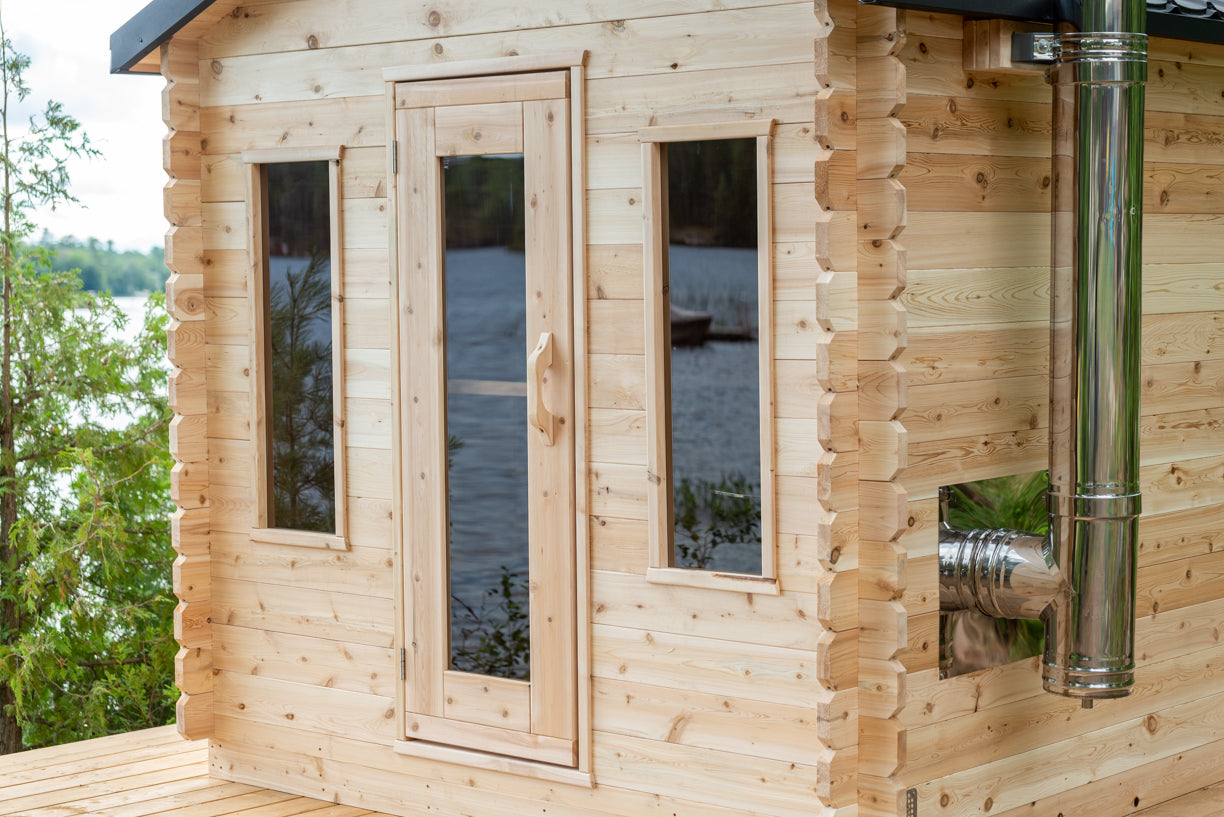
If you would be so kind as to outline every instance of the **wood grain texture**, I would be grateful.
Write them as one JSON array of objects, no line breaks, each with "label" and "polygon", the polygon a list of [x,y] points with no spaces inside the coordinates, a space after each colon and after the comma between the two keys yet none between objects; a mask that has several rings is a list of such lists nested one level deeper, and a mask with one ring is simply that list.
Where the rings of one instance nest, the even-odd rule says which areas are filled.
[{"label": "wood grain texture", "polygon": [[169,380],[170,401],[175,413],[171,423],[171,453],[177,462],[171,475],[171,497],[178,507],[172,527],[172,542],[178,555],[172,569],[174,590],[179,600],[174,619],[175,636],[181,647],[175,659],[175,677],[183,694],[176,709],[179,732],[190,739],[208,737],[212,731],[210,520],[207,411],[206,306],[201,252],[203,216],[201,200],[198,41],[179,38],[164,46],[161,53],[162,72],[168,82],[162,96],[163,119],[168,129],[163,151],[164,167],[170,179],[164,190],[164,208],[169,227],[165,257],[172,272],[166,286],[167,308],[174,319],[168,331],[168,351],[176,367]]},{"label": "wood grain texture", "polygon": [[[944,807],[936,791],[943,755],[927,758],[917,730],[997,729],[1032,747],[1064,727],[1026,722],[1034,669],[989,671],[971,686],[930,680],[938,645],[933,599],[934,488],[949,481],[1003,473],[1043,461],[1046,330],[1048,91],[1035,76],[964,75],[960,18],[821,0],[816,3],[692,0],[594,2],[544,10],[507,0],[394,10],[386,0],[248,2],[240,13],[213,20],[201,53],[175,56],[170,73],[191,72],[207,103],[170,100],[177,128],[167,140],[168,257],[175,266],[172,397],[181,415],[205,415],[203,450],[178,424],[185,459],[172,476],[181,546],[199,553],[198,536],[213,549],[211,649],[229,686],[215,761],[219,776],[289,781],[328,799],[362,797],[401,813],[425,804],[443,814],[538,811],[540,802],[568,817],[632,814],[728,817],[741,813],[900,814],[905,786],[921,785],[923,814],[986,808],[986,773],[960,767]],[[593,766],[600,788],[526,778],[510,767],[392,755],[375,705],[393,700],[395,594],[388,579],[395,496],[384,474],[394,452],[391,307],[386,104],[377,72],[387,64],[435,64],[588,47],[586,185],[576,179],[589,299],[576,305],[589,329],[588,385],[578,385],[593,409],[574,420],[593,462],[578,490],[592,557]],[[643,483],[646,353],[638,128],[779,119],[772,150],[774,195],[772,373],[778,479],[778,595],[742,594],[646,582],[647,495]],[[1170,690],[1213,683],[1173,641],[1208,650],[1218,579],[1220,373],[1213,359],[1224,351],[1224,294],[1216,279],[1221,211],[1215,186],[1224,122],[1210,70],[1224,63],[1216,48],[1189,53],[1156,41],[1148,129],[1148,268],[1145,277],[1144,485],[1152,497],[1141,531],[1142,659],[1171,670]],[[251,433],[243,276],[233,158],[245,150],[344,144],[345,382],[353,550],[293,552],[243,539],[251,493],[237,464],[249,455]],[[1173,797],[1205,766],[1203,744],[1102,769],[1098,780],[1035,795],[1034,815],[1064,799],[1088,809],[1094,791],[1122,813],[1134,797]],[[203,646],[180,661],[189,712],[212,711]],[[981,750],[1001,775],[1042,783],[1039,766],[1019,768],[1002,740]],[[198,597],[205,574],[185,556],[176,576],[183,593]],[[1079,737],[1108,727],[1106,715],[1074,717]],[[182,633],[197,639],[206,619],[181,615]],[[989,813],[1030,809],[1006,792]],[[353,738],[327,709],[330,703],[356,720]],[[263,702],[258,716],[236,706],[245,698]]]},{"label": "wood grain texture", "polygon": [[905,727],[896,717],[905,704],[905,668],[897,659],[907,645],[906,609],[898,600],[906,588],[908,567],[906,550],[896,542],[905,527],[906,491],[900,482],[908,455],[908,438],[904,422],[909,401],[907,375],[904,367],[890,363],[906,346],[906,309],[901,299],[907,287],[905,236],[909,207],[904,168],[909,167],[904,126],[896,117],[905,107],[908,85],[907,68],[898,57],[908,41],[906,12],[880,7],[861,7],[857,25],[858,154],[858,205],[859,323],[858,327],[859,413],[859,531],[858,566],[859,812],[868,815],[894,814],[901,792],[894,777],[906,759]]},{"label": "wood grain texture", "polygon": [[[1042,469],[1046,462],[1049,278],[1050,119],[1048,90],[1037,76],[983,68],[967,74],[959,62],[965,42],[959,17],[912,12],[901,59],[911,80],[906,104],[897,116],[907,129],[909,159],[895,179],[907,186],[906,285],[900,296],[907,311],[906,345],[895,360],[908,374],[907,410],[898,416],[909,436],[909,463],[901,478],[909,495],[909,528],[902,535],[912,576],[900,597],[907,613],[906,706],[898,715],[907,728],[907,760],[896,775],[903,785],[917,787],[920,813],[1055,816],[1090,807],[1128,814],[1202,785],[1191,780],[1214,740],[1199,721],[1219,697],[1216,627],[1199,632],[1221,600],[1214,528],[1223,497],[1213,489],[1220,454],[1213,428],[1224,397],[1216,383],[1215,359],[1220,340],[1218,291],[1198,276],[1207,228],[1219,209],[1212,181],[1219,172],[1220,113],[1207,52],[1175,68],[1176,45],[1155,39],[1145,136],[1145,254],[1141,480],[1144,497],[1137,632],[1138,678],[1135,695],[1089,712],[1041,692],[1037,660],[1022,661],[943,681],[937,680],[938,615],[935,611],[935,515],[926,509],[939,486]],[[1069,752],[1071,746],[1111,748],[1091,757]],[[904,805],[884,798],[896,814]]]}]

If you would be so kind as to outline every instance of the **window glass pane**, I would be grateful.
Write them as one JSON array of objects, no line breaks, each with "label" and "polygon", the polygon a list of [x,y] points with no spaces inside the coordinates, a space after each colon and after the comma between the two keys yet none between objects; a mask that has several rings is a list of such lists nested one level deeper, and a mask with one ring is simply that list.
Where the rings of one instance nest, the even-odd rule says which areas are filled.
[{"label": "window glass pane", "polygon": [[271,486],[270,527],[335,533],[334,450],[330,244],[330,192],[328,163],[324,161],[266,164],[268,276],[268,331],[270,354],[268,385]]},{"label": "window glass pane", "polygon": [[528,427],[526,421],[526,280],[523,207],[524,167],[522,155],[447,158],[444,162],[446,213],[445,237],[449,556],[451,607],[451,666],[456,670],[527,680],[529,673],[529,634],[526,584],[528,567]]},{"label": "window glass pane", "polygon": [[756,144],[754,138],[671,143],[667,145],[670,291],[670,434],[675,524],[673,546],[675,566],[754,574],[761,573],[761,506],[759,388]]}]

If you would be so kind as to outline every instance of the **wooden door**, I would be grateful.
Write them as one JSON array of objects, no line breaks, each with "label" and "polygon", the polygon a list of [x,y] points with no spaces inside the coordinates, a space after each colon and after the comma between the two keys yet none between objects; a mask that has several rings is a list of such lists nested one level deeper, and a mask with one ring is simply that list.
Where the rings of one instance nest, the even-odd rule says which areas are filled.
[{"label": "wooden door", "polygon": [[[396,87],[400,470],[403,541],[405,637],[405,737],[571,766],[576,758],[575,490],[571,246],[570,133],[567,71],[400,83]],[[483,634],[468,653],[454,645],[467,637],[456,616],[474,608],[452,579],[491,569],[503,537],[524,548],[525,574],[505,585],[505,573],[484,598],[491,636],[521,637],[522,624],[529,629],[530,657],[508,650],[510,669],[482,670],[470,653],[497,652],[496,638]],[[509,353],[489,364],[490,351],[513,333]],[[518,603],[507,592],[525,586],[525,611],[500,609]],[[486,450],[481,465],[469,466],[475,448]],[[486,497],[513,494],[511,501],[487,505]],[[488,331],[505,323],[507,332]]]}]

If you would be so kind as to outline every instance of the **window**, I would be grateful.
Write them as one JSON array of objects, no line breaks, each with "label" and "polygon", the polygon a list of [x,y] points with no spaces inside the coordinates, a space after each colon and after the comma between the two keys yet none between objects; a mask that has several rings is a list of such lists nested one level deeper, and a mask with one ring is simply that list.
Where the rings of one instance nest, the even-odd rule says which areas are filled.
[{"label": "window", "polygon": [[339,255],[339,150],[247,152],[251,224],[252,382],[255,516],[252,538],[275,543],[345,549],[342,368],[341,342],[343,326]]},{"label": "window", "polygon": [[650,127],[638,131],[643,144],[646,276],[648,462],[651,559],[647,576],[651,581],[761,592],[777,592],[775,575],[772,403],[772,235],[769,191],[771,120],[708,125]]}]

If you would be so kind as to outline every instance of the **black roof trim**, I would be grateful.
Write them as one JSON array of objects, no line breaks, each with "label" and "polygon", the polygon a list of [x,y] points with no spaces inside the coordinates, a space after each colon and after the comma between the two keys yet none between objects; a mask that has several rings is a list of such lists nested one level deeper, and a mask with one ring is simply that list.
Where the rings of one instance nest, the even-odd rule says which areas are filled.
[{"label": "black roof trim", "polygon": [[[863,4],[882,5],[905,9],[964,15],[969,17],[1009,19],[1032,22],[1052,23],[1058,21],[1078,22],[1078,2],[1074,0],[858,0]],[[1199,16],[1178,12],[1178,3],[1174,0],[1165,4],[1168,10],[1156,10],[1149,8],[1147,12],[1147,30],[1149,35],[1184,40],[1213,43],[1224,43],[1224,15]],[[1208,6],[1209,13],[1213,6]]]},{"label": "black roof trim", "polygon": [[1224,43],[1224,20],[1218,15],[1212,18],[1198,17],[1170,11],[1149,11],[1147,17],[1148,32],[1150,35],[1192,41],[1216,43]]},{"label": "black roof trim", "polygon": [[879,5],[911,10],[956,14],[973,17],[984,17],[1024,21],[1052,23],[1054,19],[1054,3],[1048,0],[958,0],[858,0],[863,5]]},{"label": "black roof trim", "polygon": [[215,0],[153,0],[110,36],[111,74],[135,73],[131,69],[145,57],[160,46],[212,4]]}]

